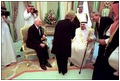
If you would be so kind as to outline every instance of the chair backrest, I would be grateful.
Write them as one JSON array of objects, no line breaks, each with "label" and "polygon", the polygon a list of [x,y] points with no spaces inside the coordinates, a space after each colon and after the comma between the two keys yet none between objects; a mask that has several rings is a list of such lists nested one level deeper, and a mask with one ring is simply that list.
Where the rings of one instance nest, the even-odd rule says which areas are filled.
[{"label": "chair backrest", "polygon": [[42,26],[42,31],[45,35],[46,34],[46,30],[44,26]]},{"label": "chair backrest", "polygon": [[26,43],[26,42],[28,35],[28,30],[31,25],[26,25],[28,26],[24,26],[24,27],[20,29],[21,39],[22,39],[22,43]]}]

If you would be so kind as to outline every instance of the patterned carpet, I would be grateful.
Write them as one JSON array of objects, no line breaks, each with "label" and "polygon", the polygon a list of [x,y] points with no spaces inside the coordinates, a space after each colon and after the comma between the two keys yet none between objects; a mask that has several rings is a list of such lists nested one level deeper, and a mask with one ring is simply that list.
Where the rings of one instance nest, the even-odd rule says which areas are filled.
[{"label": "patterned carpet", "polygon": [[[33,75],[35,75],[37,74],[33,72],[46,72],[46,77],[48,72],[49,76],[52,70],[53,71],[54,71],[53,74],[55,73],[54,72],[58,74],[56,74],[55,75],[59,74],[57,71],[58,70],[55,57],[54,55],[50,53],[49,55],[50,59],[48,60],[53,67],[51,68],[49,68],[47,67],[48,70],[45,71],[40,68],[37,56],[30,56],[28,57],[30,65],[29,67],[26,66],[26,62],[23,52],[20,52],[21,44],[22,46],[21,40],[18,41],[14,43],[17,54],[17,55],[21,55],[21,57],[17,58],[17,62],[10,65],[11,66],[5,67],[2,66],[1,75],[1,79],[3,80],[7,79],[5,80],[16,79],[28,79],[28,77],[25,78],[26,74],[25,76],[21,78],[19,76],[21,75],[22,77],[23,73],[29,72],[29,73],[31,72],[35,74]],[[76,78],[76,79],[91,79],[92,77],[92,71],[93,67],[91,66],[86,65],[86,66],[81,69],[84,69],[83,72],[84,75],[82,75],[83,77],[80,77]],[[70,63],[68,59],[68,69],[69,71],[74,73],[74,71],[78,73],[79,75],[79,68],[75,66],[70,66]],[[95,50],[93,56],[93,64],[95,61],[95,59],[97,55],[98,44],[96,42],[95,46]],[[52,36],[47,36],[48,45],[50,48],[50,50],[52,46],[51,45]],[[71,77],[67,78],[67,75],[73,77],[74,80],[75,78],[75,76],[74,78],[71,74],[67,73],[66,78],[69,79],[71,79],[69,78]],[[60,77],[59,75],[56,77],[58,77],[61,79],[62,79],[62,76],[61,78]],[[38,79],[44,79],[43,77],[40,78],[40,76]],[[35,79],[36,76],[34,76],[35,77],[31,79]],[[44,78],[47,79],[52,79],[50,78]],[[89,76],[87,77],[84,76]],[[51,78],[54,79],[56,78]],[[65,79],[64,77],[63,79]],[[88,60],[89,62],[89,59]],[[84,74],[85,73],[87,74]]]},{"label": "patterned carpet", "polygon": [[[50,59],[48,60],[49,62],[52,66],[52,68],[48,68],[47,66],[47,70],[43,70],[40,68],[38,60],[37,59],[35,60],[29,60],[30,65],[28,68],[26,65],[26,61],[24,60],[18,62],[11,65],[7,67],[2,68],[2,80],[6,80],[4,79],[10,80],[15,78],[22,74],[22,73],[27,72],[38,72],[43,71],[41,72],[45,71],[43,72],[53,71],[57,71],[58,69],[56,61],[56,59]],[[68,64],[68,70],[76,70],[77,68],[78,72],[77,75],[79,72],[79,67],[74,66],[70,66],[70,61]],[[92,71],[93,67],[91,66],[88,67],[88,66],[82,68],[85,69],[91,69]],[[85,79],[89,79],[91,78],[87,78]],[[46,79],[48,79],[47,77]]]}]

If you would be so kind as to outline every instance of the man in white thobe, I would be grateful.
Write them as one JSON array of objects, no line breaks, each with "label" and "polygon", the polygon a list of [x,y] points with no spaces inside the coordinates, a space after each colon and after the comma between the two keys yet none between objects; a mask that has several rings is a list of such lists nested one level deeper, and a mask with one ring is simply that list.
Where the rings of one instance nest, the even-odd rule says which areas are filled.
[{"label": "man in white thobe", "polygon": [[81,20],[82,21],[86,21],[89,27],[93,26],[92,25],[89,15],[88,5],[87,2],[84,2],[83,5],[79,5],[77,9],[76,17],[75,17],[73,22],[76,23],[77,27],[76,25],[76,28],[80,27]]},{"label": "man in white thobe", "polygon": [[35,10],[34,6],[31,5],[33,4],[29,4],[27,8],[26,10],[25,8],[24,14],[25,26],[29,25],[33,25],[34,23],[35,18],[39,17],[38,16],[38,10],[35,14],[34,10]]},{"label": "man in white thobe", "polygon": [[[81,22],[81,27],[77,28],[76,31],[74,39],[72,41],[72,46],[71,51],[72,49],[71,56],[70,58],[69,58],[72,63],[76,66],[81,67],[81,66],[83,59],[86,48],[87,48],[86,54],[84,59],[83,66],[85,65],[86,61],[88,58],[92,49],[94,46],[94,40],[97,38],[95,36],[92,28],[87,26],[87,22]],[[86,47],[87,45],[87,41],[88,43],[88,47]]]}]

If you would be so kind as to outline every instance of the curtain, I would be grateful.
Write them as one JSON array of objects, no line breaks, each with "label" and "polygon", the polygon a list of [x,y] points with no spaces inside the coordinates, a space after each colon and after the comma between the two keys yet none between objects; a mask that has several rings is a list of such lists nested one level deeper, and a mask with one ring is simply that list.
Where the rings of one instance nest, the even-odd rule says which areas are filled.
[{"label": "curtain", "polygon": [[38,14],[42,21],[42,26],[43,24],[44,19],[46,12],[47,14],[47,3],[49,3],[45,1],[41,1],[39,2],[35,2],[35,8],[38,10]]},{"label": "curtain", "polygon": [[35,8],[35,1],[31,1],[31,3]]},{"label": "curtain", "polygon": [[13,41],[15,42],[14,30],[13,25],[13,20],[12,9],[11,2],[9,1],[5,1],[5,6],[8,12],[9,10],[10,14],[11,22],[9,25],[10,25],[10,30]]},{"label": "curtain", "polygon": [[1,6],[4,7],[5,7],[4,1],[1,1]]},{"label": "curtain", "polygon": [[76,14],[77,12],[78,1],[74,1],[73,6],[73,10]]},{"label": "curtain", "polygon": [[67,1],[67,11],[72,10],[72,1]]},{"label": "curtain", "polygon": [[65,19],[65,15],[67,11],[67,2],[66,1],[62,2],[64,1],[60,1],[60,20]]},{"label": "curtain", "polygon": [[88,1],[88,5],[89,13],[90,15],[93,11],[93,5],[94,1]]},{"label": "curtain", "polygon": [[27,4],[31,4],[31,1],[24,1],[25,8],[29,5]]},{"label": "curtain", "polygon": [[11,2],[12,6],[12,11],[13,21],[14,33],[15,41],[17,41],[17,34],[16,30],[15,23],[17,17],[18,11],[18,1],[13,1]]},{"label": "curtain", "polygon": [[71,1],[61,1],[60,4],[60,20],[65,19],[65,16],[66,12],[73,9],[72,4],[73,6],[73,2]]},{"label": "curtain", "polygon": [[57,14],[57,18],[56,22],[58,22],[60,18],[60,2],[58,0],[58,5]]},{"label": "curtain", "polygon": [[38,14],[42,21],[43,21],[41,17],[41,12],[42,14],[40,7],[41,9],[41,3],[43,2],[35,2],[35,7],[38,11]]},{"label": "curtain", "polygon": [[83,12],[87,14],[88,18],[88,26],[91,27],[92,25],[89,13],[88,4],[87,0],[86,2],[85,0],[83,3]]},{"label": "curtain", "polygon": [[24,27],[25,22],[24,19],[23,13],[26,7],[25,6],[23,1],[18,1],[18,12],[15,22],[15,24],[14,24],[16,28],[17,38],[17,40],[20,40],[21,39],[20,30],[23,26]]}]

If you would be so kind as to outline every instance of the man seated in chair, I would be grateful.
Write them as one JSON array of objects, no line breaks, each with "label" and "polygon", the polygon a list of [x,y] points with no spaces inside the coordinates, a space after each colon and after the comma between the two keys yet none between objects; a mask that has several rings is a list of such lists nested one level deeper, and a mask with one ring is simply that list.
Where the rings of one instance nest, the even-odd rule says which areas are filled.
[{"label": "man seated in chair", "polygon": [[27,47],[34,49],[36,51],[40,64],[40,65],[43,70],[47,70],[46,66],[51,67],[53,67],[48,63],[47,59],[49,58],[48,53],[47,49],[48,51],[48,49],[46,44],[44,43],[43,42],[41,39],[42,37],[44,41],[46,39],[46,38],[42,31],[41,24],[41,19],[40,18],[36,18],[33,25],[28,29],[28,36],[27,43]]},{"label": "man seated in chair", "polygon": [[[70,66],[74,65],[78,67],[81,67],[82,61],[83,61],[83,65],[82,65],[83,67],[86,63],[86,59],[87,60],[93,47],[94,47],[94,40],[97,38],[95,36],[92,28],[87,26],[87,22],[81,22],[81,27],[77,28],[76,31],[75,36],[72,41],[72,48],[71,57],[69,58],[71,62]],[[83,59],[85,53],[86,47],[87,49],[86,54],[84,60],[84,62]],[[88,48],[87,46],[88,43]]]}]

